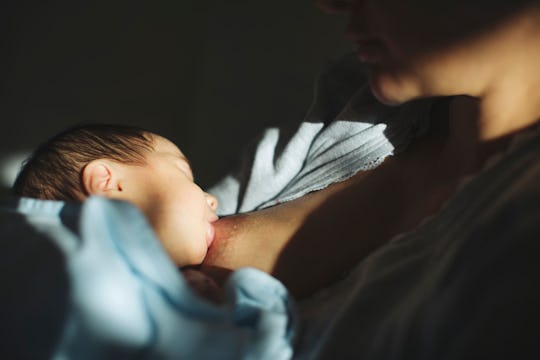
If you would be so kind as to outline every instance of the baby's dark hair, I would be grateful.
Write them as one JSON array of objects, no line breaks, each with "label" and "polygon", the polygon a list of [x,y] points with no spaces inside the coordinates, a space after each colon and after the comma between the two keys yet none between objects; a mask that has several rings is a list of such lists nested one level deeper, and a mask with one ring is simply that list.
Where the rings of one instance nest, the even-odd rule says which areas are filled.
[{"label": "baby's dark hair", "polygon": [[42,199],[70,201],[83,199],[86,195],[82,180],[82,172],[85,166],[90,162],[97,159],[108,159],[122,163],[140,165],[145,163],[146,155],[153,150],[153,141],[151,133],[141,128],[122,125],[98,124],[84,124],[66,129],[39,146],[23,164],[13,186],[14,195]]}]

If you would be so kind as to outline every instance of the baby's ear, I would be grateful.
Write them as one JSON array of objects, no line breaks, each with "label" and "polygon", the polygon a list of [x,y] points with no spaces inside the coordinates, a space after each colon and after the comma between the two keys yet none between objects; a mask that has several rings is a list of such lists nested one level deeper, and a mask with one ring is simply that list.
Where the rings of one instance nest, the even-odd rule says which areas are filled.
[{"label": "baby's ear", "polygon": [[100,160],[93,160],[84,167],[82,174],[82,180],[85,190],[88,195],[96,195],[109,196],[116,191],[122,191],[121,187],[117,179],[115,167],[107,160],[98,159]]}]

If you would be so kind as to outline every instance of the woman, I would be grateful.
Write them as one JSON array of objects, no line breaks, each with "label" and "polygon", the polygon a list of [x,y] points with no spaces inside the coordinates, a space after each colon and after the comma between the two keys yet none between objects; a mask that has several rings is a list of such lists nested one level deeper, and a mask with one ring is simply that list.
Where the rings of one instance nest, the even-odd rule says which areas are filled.
[{"label": "woman", "polygon": [[[267,250],[265,259],[247,260],[254,257],[235,250],[233,264],[225,263],[227,257],[221,257],[220,263],[212,264],[227,268],[252,265],[270,270],[275,266],[276,257],[280,257],[280,265],[273,271],[286,278],[287,252],[281,253],[282,242],[287,242],[292,257],[297,257],[293,249],[296,241],[301,246],[303,236],[295,236],[295,241],[289,241],[297,231],[317,234],[317,238],[348,237],[352,230],[358,235],[359,228],[346,223],[362,218],[378,229],[363,226],[361,239],[378,237],[374,244],[362,244],[370,248],[375,247],[392,236],[412,228],[422,219],[434,213],[454,192],[462,177],[479,171],[490,156],[504,150],[514,134],[536,124],[540,111],[540,93],[536,91],[538,83],[537,61],[539,53],[536,11],[535,3],[522,2],[521,7],[501,1],[484,9],[481,5],[448,4],[443,8],[418,10],[420,3],[404,5],[396,1],[319,1],[320,7],[329,11],[351,13],[346,35],[358,46],[358,59],[368,66],[370,89],[383,104],[398,105],[418,98],[445,97],[435,103],[429,134],[404,154],[387,161],[367,178],[364,172],[349,180],[290,203],[238,218],[227,218],[218,223],[218,231],[238,250],[245,233],[246,249],[260,249],[251,243],[257,237],[266,248],[269,244],[264,235],[269,233],[265,226],[273,229],[272,237],[284,240],[271,242],[275,248]],[[297,276],[299,267],[308,266],[315,260],[312,238],[310,234],[311,255],[306,264],[298,264],[298,259],[290,259]],[[477,12],[456,29],[453,25],[464,9]],[[314,218],[323,217],[325,222],[313,221],[315,227],[305,224],[305,217],[315,210]],[[353,199],[349,205],[338,200],[328,202],[328,197],[344,192],[341,198]],[[340,208],[339,219],[332,219],[332,205]],[[335,253],[335,249],[320,249],[320,257]],[[214,251],[222,256],[226,246],[215,246]],[[361,248],[351,263],[368,250]],[[373,210],[373,203],[382,204],[379,212]],[[276,226],[275,222],[284,217],[287,221]],[[326,269],[320,275],[330,280]],[[232,240],[230,227],[236,228]],[[385,224],[384,229],[378,228],[377,223]],[[336,234],[336,229],[341,229],[345,234]],[[344,268],[341,260],[337,270]],[[262,236],[252,235],[258,230]],[[350,248],[344,248],[344,253],[349,253]],[[276,236],[275,229],[282,233]]]},{"label": "woman", "polygon": [[[306,324],[305,342],[316,339],[321,347],[311,348],[304,356],[374,358],[420,358],[433,359],[521,357],[536,349],[531,331],[540,319],[535,306],[540,298],[537,288],[540,221],[538,201],[540,194],[540,139],[537,129],[540,117],[540,4],[536,1],[451,1],[444,2],[385,0],[317,0],[318,6],[329,12],[344,12],[350,16],[346,34],[358,47],[358,60],[367,65],[371,91],[383,104],[398,105],[419,99],[435,98],[428,133],[402,154],[386,160],[381,166],[307,196],[257,212],[223,218],[217,224],[218,236],[205,263],[207,271],[251,265],[269,271],[281,279],[297,295],[302,296],[336,280],[346,270],[362,260],[345,281],[301,307]],[[324,312],[324,321],[319,321],[315,312]]]}]

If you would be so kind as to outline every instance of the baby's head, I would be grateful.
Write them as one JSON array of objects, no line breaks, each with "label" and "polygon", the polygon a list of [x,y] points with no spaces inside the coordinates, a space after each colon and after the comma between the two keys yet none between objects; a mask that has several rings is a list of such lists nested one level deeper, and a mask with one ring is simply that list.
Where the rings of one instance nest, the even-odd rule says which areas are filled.
[{"label": "baby's head", "polygon": [[194,182],[192,171],[188,161],[181,151],[170,141],[160,136],[139,128],[117,125],[90,124],[75,127],[64,131],[40,146],[24,164],[13,187],[15,195],[44,199],[71,201],[82,200],[88,196],[95,195],[129,201],[137,206],[146,215],[169,255],[178,266],[201,264],[214,237],[213,223],[216,219],[217,199],[204,192]]}]

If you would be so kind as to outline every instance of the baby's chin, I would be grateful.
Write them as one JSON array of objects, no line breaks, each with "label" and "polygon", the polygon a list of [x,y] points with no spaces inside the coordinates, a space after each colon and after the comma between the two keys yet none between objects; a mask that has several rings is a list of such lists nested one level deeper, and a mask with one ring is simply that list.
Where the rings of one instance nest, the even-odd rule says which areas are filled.
[{"label": "baby's chin", "polygon": [[168,254],[172,261],[180,268],[192,266],[197,266],[202,264],[206,257],[209,249],[205,246],[201,246],[196,249],[194,248],[188,249],[192,251],[188,252],[186,247],[180,249],[176,252],[167,251]]}]

